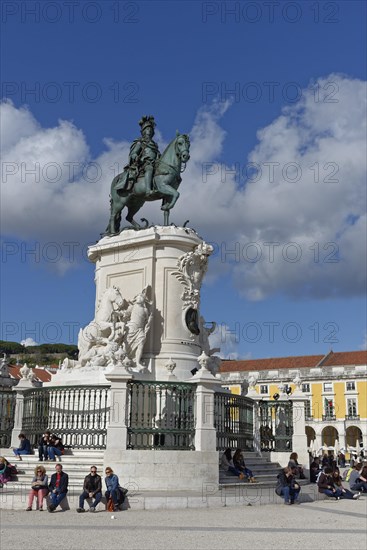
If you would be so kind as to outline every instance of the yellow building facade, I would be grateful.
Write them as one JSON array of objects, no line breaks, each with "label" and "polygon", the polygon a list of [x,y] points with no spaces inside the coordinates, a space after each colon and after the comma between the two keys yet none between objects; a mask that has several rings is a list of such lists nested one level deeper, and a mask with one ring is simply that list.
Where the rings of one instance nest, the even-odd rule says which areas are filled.
[{"label": "yellow building facade", "polygon": [[262,400],[269,401],[279,398],[279,395],[292,395],[296,386],[301,388],[305,398],[305,425],[308,449],[315,454],[320,453],[327,447],[332,447],[335,451],[342,450],[347,454],[363,448],[367,451],[367,351],[339,352],[331,352],[324,355],[303,356],[237,361],[223,361],[220,371],[223,386],[229,389],[232,393],[246,395],[249,386],[253,387]]}]

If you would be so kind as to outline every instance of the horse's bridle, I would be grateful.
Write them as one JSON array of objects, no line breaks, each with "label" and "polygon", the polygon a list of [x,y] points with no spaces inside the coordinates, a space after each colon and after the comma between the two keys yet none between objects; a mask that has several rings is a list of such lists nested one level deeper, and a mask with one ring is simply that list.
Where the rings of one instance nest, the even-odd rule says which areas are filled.
[{"label": "horse's bridle", "polygon": [[[185,171],[187,163],[187,160],[186,162],[181,160],[181,162],[184,166],[183,167],[180,171],[176,170],[175,168],[164,161],[163,162],[160,158],[157,164],[162,164],[166,166],[171,169],[176,176],[178,176]],[[177,139],[175,145],[175,150],[176,156],[179,156],[179,153],[177,151]],[[188,141],[188,137],[184,137],[187,146]]]}]

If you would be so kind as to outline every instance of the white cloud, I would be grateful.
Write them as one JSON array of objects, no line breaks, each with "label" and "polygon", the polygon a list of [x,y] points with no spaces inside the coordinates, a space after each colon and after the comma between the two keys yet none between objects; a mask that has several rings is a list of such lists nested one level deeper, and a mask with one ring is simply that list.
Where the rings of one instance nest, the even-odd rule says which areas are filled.
[{"label": "white cloud", "polygon": [[[229,107],[229,103],[216,103],[199,111],[194,125],[190,132],[191,156],[179,190],[182,195],[171,216],[171,221],[180,224],[189,218],[190,225],[216,244],[216,254],[210,262],[209,279],[225,274],[232,276],[238,291],[249,299],[258,300],[277,293],[284,293],[296,298],[308,297],[321,298],[361,294],[365,289],[364,249],[366,229],[365,198],[366,159],[365,154],[365,82],[338,75],[331,75],[318,81],[320,91],[329,83],[334,82],[336,103],[328,103],[320,92],[320,101],[315,101],[314,87],[304,90],[299,103],[286,107],[278,118],[258,132],[258,143],[247,159],[261,168],[256,181],[249,181],[242,187],[221,160],[226,133],[220,125],[220,118]],[[121,170],[127,159],[130,142],[105,140],[105,149],[97,158],[92,158],[83,133],[70,122],[62,121],[54,128],[43,129],[28,111],[6,102],[0,107],[5,116],[3,150],[3,176],[1,211],[3,222],[8,234],[19,238],[63,242],[67,241],[94,242],[107,225],[109,188],[117,166]],[[56,162],[64,168],[59,181],[51,183],[43,173],[37,183],[30,174],[23,182],[21,169],[4,179],[4,165],[11,171],[11,163],[23,163],[46,165]],[[138,213],[158,224],[163,219],[158,203],[151,203]],[[92,161],[101,166],[101,177],[94,181],[87,181],[82,169]],[[70,182],[67,165],[78,163],[75,180]],[[71,265],[61,260],[57,265],[62,273]],[[274,179],[269,178],[270,168],[268,163],[274,163]],[[334,171],[335,182],[328,181]],[[93,178],[93,165],[88,175]],[[157,135],[161,146],[164,139]]]},{"label": "white cloud", "polygon": [[40,345],[31,338],[29,337],[24,340],[23,340],[19,343],[25,347],[33,346],[37,346]]},{"label": "white cloud", "polygon": [[[260,245],[263,255],[260,261],[252,264],[248,261],[240,263],[234,269],[237,285],[248,298],[259,299],[280,290],[294,297],[305,296],[322,297],[359,294],[365,291],[365,266],[364,255],[366,231],[365,196],[366,158],[365,154],[366,142],[365,113],[366,109],[366,83],[331,74],[327,79],[320,79],[319,84],[321,89],[332,80],[338,88],[337,103],[314,102],[314,93],[310,90],[304,90],[303,98],[298,104],[285,109],[280,117],[258,133],[259,143],[249,156],[249,160],[263,167],[265,162],[277,163],[274,173],[274,181],[270,182],[264,169],[259,181],[248,183],[245,191],[244,212],[245,225],[240,237],[240,242],[245,243],[256,241]],[[282,170],[288,163],[296,163],[300,176],[299,181],[293,183],[286,180],[295,176],[284,176]],[[269,247],[264,246],[264,242],[278,243],[273,262],[269,256]],[[333,171],[336,182],[328,181]],[[315,174],[315,168],[319,169],[318,182]],[[298,256],[300,260],[292,262]]]}]

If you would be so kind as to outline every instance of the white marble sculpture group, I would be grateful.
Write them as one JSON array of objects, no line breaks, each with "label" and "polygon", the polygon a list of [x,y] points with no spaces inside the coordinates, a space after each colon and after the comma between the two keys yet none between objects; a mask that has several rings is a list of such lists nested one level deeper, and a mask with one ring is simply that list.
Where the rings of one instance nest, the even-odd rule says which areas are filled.
[{"label": "white marble sculpture group", "polygon": [[94,320],[79,332],[78,341],[79,354],[78,361],[64,360],[62,368],[81,368],[86,367],[90,368],[111,367],[115,366],[118,362],[122,362],[126,369],[131,372],[142,372],[148,368],[142,361],[142,356],[144,345],[152,320],[152,304],[147,298],[147,288],[143,289],[132,301],[128,301],[123,298],[119,288],[113,286],[105,290],[97,308]]}]

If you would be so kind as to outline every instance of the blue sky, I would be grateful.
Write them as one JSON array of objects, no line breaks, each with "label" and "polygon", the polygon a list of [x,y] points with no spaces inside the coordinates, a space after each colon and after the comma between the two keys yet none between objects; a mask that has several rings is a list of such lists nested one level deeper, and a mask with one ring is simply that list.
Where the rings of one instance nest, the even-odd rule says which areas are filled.
[{"label": "blue sky", "polygon": [[[61,341],[75,344],[78,330],[92,319],[94,308],[93,267],[83,257],[87,245],[96,241],[108,222],[109,189],[114,167],[125,164],[129,143],[139,135],[138,121],[143,114],[154,114],[157,122],[157,140],[162,148],[178,130],[191,134],[191,158],[180,189],[182,195],[170,218],[178,225],[186,220],[215,248],[202,292],[202,312],[208,321],[217,320],[219,327],[214,337],[225,357],[265,357],[308,354],[360,349],[366,342],[365,258],[366,190],[365,172],[366,68],[365,2],[274,2],[273,13],[267,2],[106,2],[76,2],[73,8],[65,2],[2,2],[2,154],[3,159],[1,203],[2,229],[1,339],[19,341],[32,337],[37,343]],[[158,206],[149,204],[143,212],[154,223],[162,223]],[[102,171],[95,176],[95,165]]]}]

